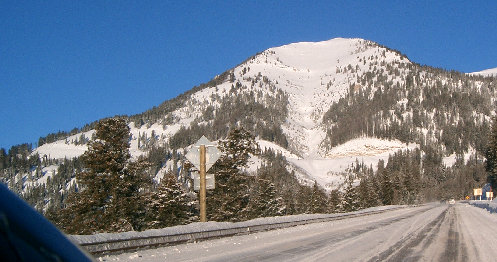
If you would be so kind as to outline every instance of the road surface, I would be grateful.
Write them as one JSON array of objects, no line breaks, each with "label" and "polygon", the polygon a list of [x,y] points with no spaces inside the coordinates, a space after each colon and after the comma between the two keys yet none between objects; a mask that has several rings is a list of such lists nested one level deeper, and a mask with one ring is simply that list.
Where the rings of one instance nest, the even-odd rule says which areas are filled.
[{"label": "road surface", "polygon": [[283,229],[180,245],[140,251],[112,256],[100,257],[100,261],[494,261],[497,256],[497,214],[491,214],[484,210],[461,202],[454,205],[436,204],[408,208],[372,215],[329,222],[319,223]]}]

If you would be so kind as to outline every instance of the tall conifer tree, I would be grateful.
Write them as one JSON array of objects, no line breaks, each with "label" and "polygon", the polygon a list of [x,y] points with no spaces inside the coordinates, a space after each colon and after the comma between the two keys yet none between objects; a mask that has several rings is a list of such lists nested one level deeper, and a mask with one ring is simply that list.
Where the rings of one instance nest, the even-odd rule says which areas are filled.
[{"label": "tall conifer tree", "polygon": [[89,144],[89,149],[81,156],[85,169],[76,175],[79,191],[71,195],[66,203],[66,207],[62,212],[62,225],[68,233],[85,234],[100,232],[116,232],[134,230],[139,230],[142,225],[145,212],[140,190],[144,185],[145,179],[144,172],[146,165],[141,162],[130,162],[129,144],[130,132],[125,120],[121,118],[110,118],[99,121],[96,126],[96,139]]},{"label": "tall conifer tree", "polygon": [[223,153],[223,155],[214,166],[212,170],[216,175],[216,187],[213,191],[209,193],[207,204],[207,214],[210,219],[218,221],[238,221],[247,219],[247,213],[246,209],[249,203],[250,195],[250,184],[253,183],[254,178],[242,173],[241,170],[247,166],[250,154],[257,154],[258,150],[254,136],[240,126],[231,130],[227,138],[219,143],[219,147]]},{"label": "tall conifer tree", "polygon": [[178,182],[174,174],[170,172],[162,179],[157,191],[151,193],[149,200],[149,211],[148,213],[149,219],[148,223],[150,228],[160,228],[177,225],[186,224],[195,218],[193,212],[193,204],[192,197],[188,195]]}]

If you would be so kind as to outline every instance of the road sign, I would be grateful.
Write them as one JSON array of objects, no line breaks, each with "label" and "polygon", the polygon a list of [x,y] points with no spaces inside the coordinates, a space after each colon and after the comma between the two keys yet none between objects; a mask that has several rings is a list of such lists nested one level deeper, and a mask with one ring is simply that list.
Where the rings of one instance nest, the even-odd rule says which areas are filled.
[{"label": "road sign", "polygon": [[475,200],[476,200],[476,196],[479,196],[479,200],[481,200],[482,192],[482,188],[475,188],[474,191]]},{"label": "road sign", "polygon": [[[193,164],[199,169],[199,191],[200,213],[200,222],[206,222],[206,192],[207,186],[206,173],[214,163],[218,160],[221,155],[221,153],[217,148],[215,144],[211,142],[203,135],[191,148],[185,157]],[[214,181],[212,178],[212,184]]]},{"label": "road sign", "polygon": [[197,142],[197,143],[192,146],[185,156],[196,168],[200,170],[200,146],[205,144],[206,150],[206,171],[208,171],[212,166],[221,156],[221,152],[216,146],[213,142],[209,141],[204,135]]},{"label": "road sign", "polygon": [[486,196],[487,200],[492,200],[493,198],[493,192],[486,192]]},{"label": "road sign", "polygon": [[[215,178],[214,174],[206,174],[206,190],[215,189]],[[199,191],[200,189],[200,174],[197,172],[192,172],[192,174],[194,181],[194,189],[195,191]]]}]

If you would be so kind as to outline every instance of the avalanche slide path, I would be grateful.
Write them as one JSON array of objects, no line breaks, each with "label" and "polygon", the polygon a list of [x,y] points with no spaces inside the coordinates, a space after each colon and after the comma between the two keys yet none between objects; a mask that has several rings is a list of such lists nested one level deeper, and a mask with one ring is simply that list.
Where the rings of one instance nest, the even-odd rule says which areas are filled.
[{"label": "avalanche slide path", "polygon": [[474,207],[464,203],[456,203],[455,205],[439,204],[432,204],[416,207],[410,207],[378,214],[351,218],[337,221],[318,223],[289,228],[199,242],[139,251],[111,256],[100,257],[99,261],[493,261],[497,255],[497,214],[490,214],[486,210]]}]

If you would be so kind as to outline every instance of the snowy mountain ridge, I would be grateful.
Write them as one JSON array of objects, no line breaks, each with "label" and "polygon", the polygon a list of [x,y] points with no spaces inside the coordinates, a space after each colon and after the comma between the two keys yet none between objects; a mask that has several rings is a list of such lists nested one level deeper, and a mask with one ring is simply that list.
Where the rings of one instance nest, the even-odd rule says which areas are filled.
[{"label": "snowy mountain ridge", "polygon": [[[260,72],[279,83],[275,85],[289,95],[289,116],[284,126],[284,130],[291,141],[291,148],[306,157],[319,157],[324,155],[320,145],[324,137],[324,131],[320,126],[323,115],[332,103],[337,101],[348,92],[350,84],[355,81],[355,76],[365,73],[368,67],[366,60],[385,53],[384,62],[403,59],[398,55],[375,46],[370,42],[359,39],[344,39],[340,38],[316,43],[298,43],[270,49],[248,62],[247,66],[252,67],[252,71]],[[350,65],[354,72],[342,72]]]},{"label": "snowy mountain ridge", "polygon": [[497,68],[490,68],[492,69],[481,70],[483,71],[469,73],[469,74],[474,75],[492,76],[496,76],[497,78]]}]

